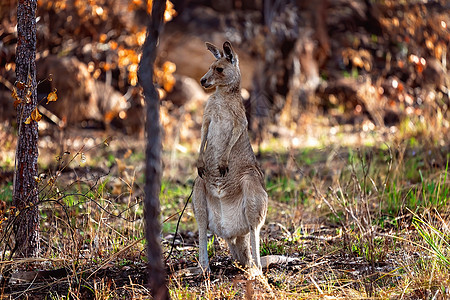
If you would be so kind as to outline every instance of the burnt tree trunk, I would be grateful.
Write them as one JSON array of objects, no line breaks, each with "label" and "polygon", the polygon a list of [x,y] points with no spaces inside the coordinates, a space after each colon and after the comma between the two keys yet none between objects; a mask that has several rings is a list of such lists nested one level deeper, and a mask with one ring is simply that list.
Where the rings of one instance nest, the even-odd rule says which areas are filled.
[{"label": "burnt tree trunk", "polygon": [[18,36],[16,54],[16,79],[17,95],[21,102],[17,107],[17,121],[19,125],[18,142],[16,152],[16,167],[14,177],[14,183],[13,204],[19,212],[14,224],[15,241],[14,252],[19,256],[28,257],[37,255],[39,247],[39,237],[38,233],[39,225],[39,214],[37,206],[38,198],[38,187],[35,178],[38,174],[37,160],[38,156],[38,125],[36,121],[32,121],[28,124],[23,123],[30,115],[33,110],[37,105],[36,64],[35,66],[36,54],[36,14],[37,0],[23,0],[18,2],[17,15],[17,30]]},{"label": "burnt tree trunk", "polygon": [[159,97],[153,83],[153,76],[154,64],[156,57],[157,44],[163,24],[163,17],[166,5],[166,0],[154,0],[152,6],[152,15],[147,28],[147,33],[146,40],[143,47],[143,53],[138,72],[139,82],[143,89],[146,102],[147,111],[146,120],[146,135],[147,139],[146,150],[145,193],[144,207],[145,223],[145,234],[147,242],[148,272],[149,285],[153,299],[169,299],[169,295],[165,279],[165,272],[162,260],[161,246],[159,237],[161,228],[159,217],[160,210],[159,197],[161,185],[161,177],[162,173],[160,156],[161,152],[160,122],[159,111]]}]

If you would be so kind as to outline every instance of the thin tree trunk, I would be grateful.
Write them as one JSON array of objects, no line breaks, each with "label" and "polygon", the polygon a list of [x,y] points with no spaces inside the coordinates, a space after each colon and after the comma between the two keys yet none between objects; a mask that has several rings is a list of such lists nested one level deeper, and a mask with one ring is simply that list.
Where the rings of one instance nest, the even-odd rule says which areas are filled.
[{"label": "thin tree trunk", "polygon": [[26,257],[35,256],[39,249],[39,237],[38,233],[39,225],[39,213],[36,205],[38,201],[38,191],[37,182],[35,178],[38,174],[37,160],[38,156],[38,125],[36,121],[32,121],[28,124],[23,123],[37,105],[37,100],[36,67],[35,63],[36,55],[36,14],[37,0],[19,0],[17,11],[17,25],[18,37],[16,53],[16,80],[17,94],[22,103],[17,106],[17,121],[19,125],[18,143],[16,151],[16,167],[14,177],[14,183],[13,204],[20,213],[14,224],[15,242],[15,251],[16,255]]},{"label": "thin tree trunk", "polygon": [[162,173],[160,156],[161,152],[160,124],[159,115],[159,99],[158,94],[153,84],[153,67],[156,57],[157,44],[160,32],[163,25],[163,17],[166,5],[165,0],[154,0],[152,7],[152,14],[150,22],[147,28],[147,36],[143,48],[143,52],[139,68],[139,83],[143,87],[147,110],[146,123],[147,142],[146,149],[146,164],[145,195],[144,206],[146,238],[147,242],[148,272],[149,285],[153,299],[169,299],[169,295],[165,279],[165,272],[162,260],[161,246],[159,237],[161,229],[159,215],[160,211],[159,196],[161,185],[161,177]]}]

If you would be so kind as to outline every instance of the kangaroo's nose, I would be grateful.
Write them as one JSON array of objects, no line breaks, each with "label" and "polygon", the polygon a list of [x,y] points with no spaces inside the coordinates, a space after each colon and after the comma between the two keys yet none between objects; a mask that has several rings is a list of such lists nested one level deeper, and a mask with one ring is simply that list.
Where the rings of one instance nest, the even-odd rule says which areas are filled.
[{"label": "kangaroo's nose", "polygon": [[202,86],[204,86],[206,82],[206,78],[202,78],[201,81],[200,81]]}]

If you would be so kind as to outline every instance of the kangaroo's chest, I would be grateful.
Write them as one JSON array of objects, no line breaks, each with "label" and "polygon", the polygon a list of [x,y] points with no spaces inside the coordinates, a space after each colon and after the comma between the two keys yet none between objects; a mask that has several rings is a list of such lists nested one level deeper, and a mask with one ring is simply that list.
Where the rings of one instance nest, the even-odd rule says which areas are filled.
[{"label": "kangaroo's chest", "polygon": [[227,147],[233,130],[233,122],[227,118],[223,117],[213,117],[210,122],[208,130],[207,139],[206,150],[205,148],[206,156],[211,160],[206,164],[211,163],[216,164],[220,156]]},{"label": "kangaroo's chest", "polygon": [[224,139],[224,137],[228,135],[233,129],[233,123],[232,119],[227,116],[219,115],[212,115],[208,130],[208,142],[212,142],[216,140],[220,141]]}]

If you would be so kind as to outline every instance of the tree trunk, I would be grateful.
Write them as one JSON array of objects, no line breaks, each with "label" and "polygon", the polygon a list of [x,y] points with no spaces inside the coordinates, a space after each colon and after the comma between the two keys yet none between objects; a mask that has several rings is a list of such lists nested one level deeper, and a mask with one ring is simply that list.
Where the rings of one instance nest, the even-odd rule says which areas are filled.
[{"label": "tree trunk", "polygon": [[159,99],[158,94],[153,84],[153,73],[157,44],[163,24],[163,17],[166,5],[165,0],[153,0],[152,13],[150,22],[147,28],[147,36],[143,48],[143,53],[138,72],[139,82],[143,89],[147,107],[146,126],[147,139],[146,150],[145,196],[144,205],[145,225],[147,245],[148,269],[148,275],[149,285],[153,299],[169,299],[169,295],[165,280],[165,272],[162,260],[161,246],[159,237],[161,229],[159,215],[160,211],[159,196],[161,185],[161,146],[159,112]]},{"label": "tree trunk", "polygon": [[37,105],[36,67],[35,63],[36,55],[36,14],[37,0],[19,0],[17,11],[17,28],[18,36],[16,54],[16,80],[17,94],[22,103],[17,106],[17,121],[19,125],[18,142],[16,152],[16,167],[14,177],[14,183],[13,204],[20,213],[14,223],[15,243],[14,248],[16,255],[26,257],[35,256],[39,249],[39,237],[38,233],[39,225],[39,214],[37,206],[38,198],[38,187],[35,178],[38,174],[37,164],[38,152],[38,125],[36,121],[32,121],[28,124],[23,123],[30,115],[33,110]]}]

